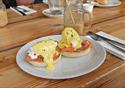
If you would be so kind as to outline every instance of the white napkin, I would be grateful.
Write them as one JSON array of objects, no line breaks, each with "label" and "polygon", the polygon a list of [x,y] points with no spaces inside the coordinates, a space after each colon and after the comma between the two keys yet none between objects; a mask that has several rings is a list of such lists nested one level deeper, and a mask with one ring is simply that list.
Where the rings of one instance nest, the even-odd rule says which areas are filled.
[{"label": "white napkin", "polygon": [[[16,7],[23,8],[21,9],[18,9],[19,10],[26,14],[27,15],[37,12],[37,11],[33,9],[23,5],[18,6]],[[12,9],[12,10],[20,15],[23,15],[21,13],[16,10],[12,7],[9,8]],[[26,12],[22,10],[22,9],[25,9],[26,10],[28,11]]]},{"label": "white napkin", "polygon": [[[125,60],[125,51],[124,53],[118,50],[116,50],[118,49],[113,46],[109,44],[104,41],[98,41],[108,52],[122,59],[123,60]],[[99,35],[107,38],[110,39],[114,40],[123,44],[125,44],[125,40],[120,39],[113,36],[105,33],[101,31],[97,33]]]}]

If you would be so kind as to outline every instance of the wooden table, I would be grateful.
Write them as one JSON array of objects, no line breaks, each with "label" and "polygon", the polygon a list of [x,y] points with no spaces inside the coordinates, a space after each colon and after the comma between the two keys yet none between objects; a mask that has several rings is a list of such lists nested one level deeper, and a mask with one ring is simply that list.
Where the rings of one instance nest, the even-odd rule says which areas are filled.
[{"label": "wooden table", "polygon": [[[125,87],[125,61],[121,60],[118,58],[108,53],[105,62],[96,70],[86,75],[71,79],[61,80],[49,80],[35,77],[28,74],[22,71],[17,65],[15,60],[16,58],[16,54],[22,45],[34,39],[45,36],[55,34],[59,34],[63,29],[63,19],[61,18],[57,18],[59,19],[45,17],[45,16],[41,14],[42,10],[47,7],[47,5],[39,4],[37,5],[33,5],[34,10],[35,8],[39,12],[32,15],[26,16],[20,16],[9,10],[8,11],[9,24],[2,28],[0,28],[0,88],[121,88]],[[97,32],[98,31],[103,31],[110,34],[122,39],[125,39],[125,1],[123,0],[121,5],[117,7],[107,8],[97,8],[97,6],[94,10],[94,18],[92,30]]]}]

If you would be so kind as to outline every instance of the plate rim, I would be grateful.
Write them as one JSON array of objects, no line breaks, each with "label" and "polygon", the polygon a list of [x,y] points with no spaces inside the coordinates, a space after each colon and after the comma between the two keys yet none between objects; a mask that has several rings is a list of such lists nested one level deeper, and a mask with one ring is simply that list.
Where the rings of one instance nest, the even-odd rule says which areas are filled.
[{"label": "plate rim", "polygon": [[47,14],[46,12],[50,10],[48,7],[46,10],[45,8],[42,12],[42,14],[43,14],[48,17],[57,18],[65,16],[63,14],[61,15],[57,15]]},{"label": "plate rim", "polygon": [[[96,44],[101,45],[99,46],[103,49],[104,53],[104,56],[102,60],[97,66],[90,70],[86,72],[77,74],[70,76],[66,77],[68,76],[64,77],[57,77],[59,76],[55,77],[43,76],[41,75],[40,77],[37,73],[37,75],[32,73],[25,69],[21,66],[20,65],[19,61],[18,63],[18,58],[17,58],[20,53],[24,47],[31,43],[36,41],[40,39],[43,39],[47,37],[58,36],[62,36],[60,35],[49,35],[51,36],[47,36],[36,39],[31,41],[27,43],[18,50],[16,57],[16,62],[19,68],[26,73],[33,76],[41,78],[50,79],[68,79],[75,78],[81,76],[82,76],[96,70],[98,68],[103,64],[106,58],[106,50],[105,50],[103,46],[102,48],[102,45],[95,41],[90,38],[88,39],[90,39],[94,42],[96,42]],[[83,36],[83,37],[88,38],[87,36]],[[28,63],[27,62],[27,64],[28,64]]]},{"label": "plate rim", "polygon": [[97,3],[93,6],[102,7],[113,7],[121,5],[121,1],[118,0],[117,3],[118,4],[111,4],[103,5],[96,2],[94,3]]}]

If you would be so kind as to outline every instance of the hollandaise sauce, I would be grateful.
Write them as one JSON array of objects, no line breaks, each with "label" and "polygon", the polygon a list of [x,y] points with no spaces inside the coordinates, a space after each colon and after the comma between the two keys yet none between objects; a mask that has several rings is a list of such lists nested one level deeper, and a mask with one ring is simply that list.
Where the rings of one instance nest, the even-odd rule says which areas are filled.
[{"label": "hollandaise sauce", "polygon": [[62,33],[62,38],[59,42],[58,46],[60,47],[58,48],[63,48],[72,47],[76,49],[81,47],[81,40],[79,34],[72,28],[67,27],[67,29],[66,27]]},{"label": "hollandaise sauce", "polygon": [[40,55],[44,57],[44,61],[47,65],[46,64],[46,69],[51,70],[53,70],[55,67],[53,59],[53,56],[56,50],[57,44],[58,43],[52,40],[46,40],[41,42],[40,42],[34,45],[33,45],[32,49],[35,54]]}]

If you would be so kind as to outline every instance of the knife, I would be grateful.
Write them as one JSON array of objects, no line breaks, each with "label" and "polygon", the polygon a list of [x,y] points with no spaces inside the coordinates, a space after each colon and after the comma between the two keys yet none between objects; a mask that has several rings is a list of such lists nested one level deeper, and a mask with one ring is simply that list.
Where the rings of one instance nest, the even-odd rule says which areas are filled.
[{"label": "knife", "polygon": [[97,41],[105,40],[103,41],[105,41],[119,50],[125,53],[125,45],[119,42],[106,38],[102,36],[101,36],[89,31],[87,34],[93,39]]}]

